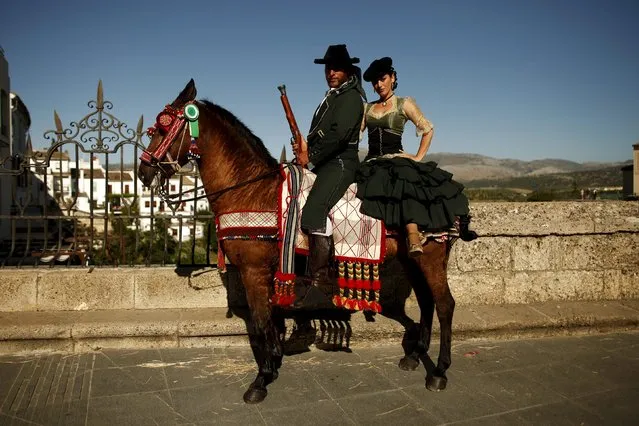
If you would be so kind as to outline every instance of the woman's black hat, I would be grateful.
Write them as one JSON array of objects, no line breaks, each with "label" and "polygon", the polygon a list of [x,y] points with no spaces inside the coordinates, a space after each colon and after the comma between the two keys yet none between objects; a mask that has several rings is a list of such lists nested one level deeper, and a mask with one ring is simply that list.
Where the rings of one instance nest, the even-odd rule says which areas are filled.
[{"label": "woman's black hat", "polygon": [[384,75],[393,73],[394,69],[392,66],[392,59],[389,57],[382,57],[384,58],[377,59],[373,61],[363,75],[364,80],[368,82],[372,82]]},{"label": "woman's black hat", "polygon": [[336,65],[349,66],[353,64],[359,63],[360,59],[356,57],[351,58],[349,54],[345,44],[340,44],[338,45],[330,45],[327,50],[323,58],[319,58],[314,60],[314,64],[327,64]]}]

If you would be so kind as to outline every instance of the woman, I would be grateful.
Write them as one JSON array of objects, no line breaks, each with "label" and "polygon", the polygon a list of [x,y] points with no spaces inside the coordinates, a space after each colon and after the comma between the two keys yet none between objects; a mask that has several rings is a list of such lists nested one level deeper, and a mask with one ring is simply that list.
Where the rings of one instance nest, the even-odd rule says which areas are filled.
[{"label": "woman", "polygon": [[[468,201],[463,192],[463,185],[452,180],[452,174],[441,169],[433,162],[422,162],[432,141],[434,127],[424,116],[412,98],[396,96],[394,92],[397,86],[397,76],[390,57],[374,60],[364,74],[364,80],[372,83],[374,90],[379,96],[378,100],[366,105],[361,130],[368,129],[369,150],[365,162],[361,165],[357,176],[358,196],[362,201],[361,211],[370,216],[383,220],[388,228],[406,227],[410,256],[417,257],[423,252],[419,228],[425,232],[452,228],[459,217],[460,237],[466,241],[474,240],[478,235],[467,228],[470,220]],[[419,149],[415,155],[404,153],[401,140],[405,123],[409,120],[414,124],[421,139]]]}]

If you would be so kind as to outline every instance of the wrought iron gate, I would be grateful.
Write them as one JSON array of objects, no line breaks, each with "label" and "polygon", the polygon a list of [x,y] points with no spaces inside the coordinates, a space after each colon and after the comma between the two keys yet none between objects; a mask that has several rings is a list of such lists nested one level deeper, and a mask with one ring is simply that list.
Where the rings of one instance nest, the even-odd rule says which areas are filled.
[{"label": "wrought iron gate", "polygon": [[[134,131],[112,114],[113,104],[104,100],[101,80],[98,84],[96,99],[88,102],[90,112],[78,121],[72,121],[66,129],[54,110],[55,129],[44,132],[44,138],[51,145],[45,150],[33,150],[30,139],[24,152],[0,156],[0,267],[12,266],[95,265],[99,266],[152,265],[209,265],[216,245],[214,221],[205,200],[185,202],[171,206],[167,205],[152,191],[143,187],[137,176],[139,152],[145,148],[142,137],[146,135],[141,116]],[[199,175],[195,168],[183,168],[169,183],[171,193],[198,187]]]}]

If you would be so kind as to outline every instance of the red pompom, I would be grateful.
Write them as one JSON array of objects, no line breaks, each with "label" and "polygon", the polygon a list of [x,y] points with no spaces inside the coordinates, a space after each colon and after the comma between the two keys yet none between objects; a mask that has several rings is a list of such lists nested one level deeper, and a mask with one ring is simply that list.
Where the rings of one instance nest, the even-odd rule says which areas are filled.
[{"label": "red pompom", "polygon": [[335,295],[332,300],[334,305],[335,306],[339,308],[343,307],[342,306],[342,299],[339,295]]},{"label": "red pompom", "polygon": [[366,310],[370,310],[370,306],[368,301],[365,299],[360,299],[362,300],[358,300],[358,306],[359,310],[363,311]]}]

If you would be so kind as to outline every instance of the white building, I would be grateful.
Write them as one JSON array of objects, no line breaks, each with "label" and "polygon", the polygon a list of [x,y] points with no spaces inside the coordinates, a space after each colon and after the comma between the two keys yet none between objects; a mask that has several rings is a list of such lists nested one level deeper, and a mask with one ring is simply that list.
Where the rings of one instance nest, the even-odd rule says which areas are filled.
[{"label": "white building", "polygon": [[[10,126],[11,117],[10,104],[10,89],[9,66],[2,49],[0,46],[0,169],[11,169],[11,149]],[[10,214],[11,197],[11,182],[13,178],[9,175],[5,174],[0,174],[0,216],[6,216]],[[7,220],[0,220],[0,239],[7,238],[10,232],[10,227]]]},{"label": "white building", "polygon": [[10,92],[11,114],[11,126],[10,130],[11,138],[11,154],[14,155],[18,154],[23,155],[27,152],[27,148],[29,136],[29,130],[31,123],[31,118],[28,109],[20,97],[16,93]]},{"label": "white building", "polygon": [[[47,199],[59,205],[63,215],[73,215],[81,218],[93,215],[95,228],[100,233],[104,228],[104,218],[111,214],[119,215],[126,207],[130,208],[137,198],[137,208],[140,217],[138,226],[141,231],[151,230],[151,217],[161,217],[170,221],[169,233],[177,240],[186,241],[193,237],[200,238],[205,235],[202,223],[194,223],[190,216],[201,210],[208,210],[208,201],[204,199],[182,203],[172,209],[158,196],[151,197],[151,192],[137,179],[133,170],[105,170],[96,156],[90,162],[84,159],[72,160],[66,152],[53,152],[48,167],[38,167],[32,163],[33,181],[19,190],[17,197],[21,202],[31,200],[31,204],[44,205]],[[170,193],[185,192],[184,199],[194,197],[195,181],[192,174],[174,175],[168,183]],[[36,152],[36,157],[44,157],[46,152]],[[200,189],[196,194],[203,195],[204,191]]]}]

